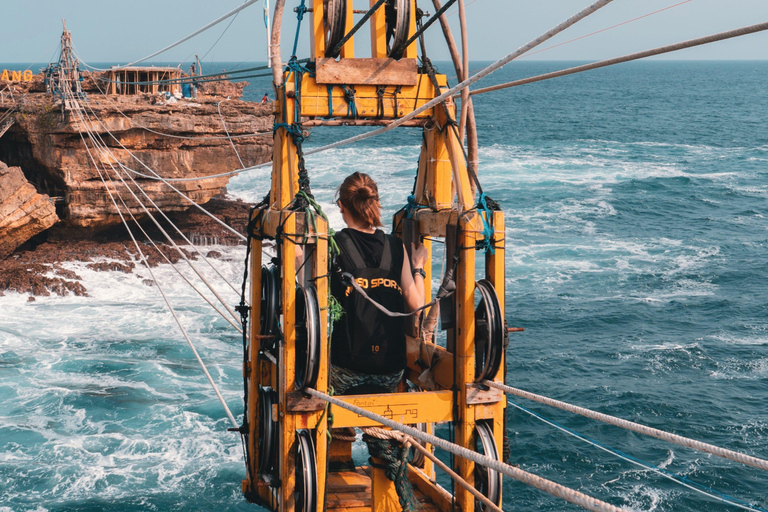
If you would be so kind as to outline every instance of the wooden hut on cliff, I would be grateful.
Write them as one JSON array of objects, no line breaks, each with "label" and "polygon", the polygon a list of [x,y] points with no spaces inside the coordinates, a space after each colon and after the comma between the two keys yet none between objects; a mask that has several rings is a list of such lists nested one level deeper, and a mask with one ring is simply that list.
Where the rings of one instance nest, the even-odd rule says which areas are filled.
[{"label": "wooden hut on cliff", "polygon": [[115,95],[135,95],[143,93],[149,93],[156,94],[162,92],[169,92],[173,94],[181,91],[181,84],[177,80],[183,77],[183,72],[177,67],[163,67],[150,66],[146,67],[114,67],[106,72],[108,82],[107,93]]}]

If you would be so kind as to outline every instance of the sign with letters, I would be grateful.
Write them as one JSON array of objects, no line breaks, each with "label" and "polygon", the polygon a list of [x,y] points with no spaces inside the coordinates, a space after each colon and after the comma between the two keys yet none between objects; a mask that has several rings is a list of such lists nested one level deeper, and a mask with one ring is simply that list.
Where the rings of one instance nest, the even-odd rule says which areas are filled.
[{"label": "sign with letters", "polygon": [[27,82],[32,81],[34,75],[32,71],[28,70],[20,71],[3,69],[2,74],[0,74],[0,81],[8,81],[19,82],[23,81]]}]

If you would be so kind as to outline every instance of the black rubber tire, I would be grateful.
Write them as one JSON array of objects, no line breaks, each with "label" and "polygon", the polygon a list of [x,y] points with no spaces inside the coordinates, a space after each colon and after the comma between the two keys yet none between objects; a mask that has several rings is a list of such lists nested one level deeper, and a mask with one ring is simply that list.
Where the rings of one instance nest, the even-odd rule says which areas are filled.
[{"label": "black rubber tire", "polygon": [[347,4],[346,0],[324,0],[324,8],[325,16],[324,21],[326,57],[334,58],[338,56],[338,52],[331,54],[330,52],[345,35],[347,15]]},{"label": "black rubber tire", "polygon": [[[476,464],[474,473],[475,487],[493,503],[500,507],[501,504],[502,474],[492,469]],[[495,441],[491,424],[491,420],[481,420],[476,423],[476,440],[480,442],[480,446],[483,454],[492,459],[499,461],[499,453]],[[475,502],[475,512],[486,512],[486,506],[477,499]]]},{"label": "black rubber tire", "polygon": [[315,388],[319,371],[321,333],[319,303],[314,286],[309,285],[305,287],[297,286],[296,293],[295,311],[296,341],[295,348],[296,358],[295,365],[296,369],[295,386],[297,390],[302,391],[307,388]]},{"label": "black rubber tire", "polygon": [[388,57],[398,60],[401,58],[406,48],[399,48],[408,40],[411,16],[411,4],[410,0],[388,0],[385,5],[386,29],[387,53]]},{"label": "black rubber tire", "polygon": [[296,438],[297,452],[296,461],[295,484],[295,508],[296,512],[314,512],[317,510],[318,494],[318,480],[315,445],[310,431],[303,429],[297,431]]},{"label": "black rubber tire", "polygon": [[278,394],[270,387],[259,387],[259,438],[258,442],[259,452],[259,469],[258,471],[260,475],[274,475],[276,467],[278,440],[278,428],[279,424],[273,416],[273,405],[277,404],[278,400]]},{"label": "black rubber tire", "polygon": [[480,301],[475,311],[475,376],[477,382],[487,379],[493,379],[497,374],[501,365],[504,351],[504,324],[499,299],[494,287],[490,281],[484,279],[476,282],[476,287],[480,294]]},{"label": "black rubber tire", "polygon": [[261,326],[260,335],[272,335],[276,334],[277,330],[279,311],[279,283],[277,266],[262,266],[261,275],[261,301],[260,322]]}]

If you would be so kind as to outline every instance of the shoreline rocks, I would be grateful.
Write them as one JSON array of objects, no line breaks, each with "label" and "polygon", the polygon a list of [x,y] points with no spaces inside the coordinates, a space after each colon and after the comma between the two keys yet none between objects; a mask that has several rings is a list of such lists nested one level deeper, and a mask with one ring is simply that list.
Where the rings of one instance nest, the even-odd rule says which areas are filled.
[{"label": "shoreline rocks", "polygon": [[[6,259],[0,259],[0,297],[9,292],[28,293],[32,296],[69,295],[87,296],[88,292],[78,274],[63,267],[60,263],[74,261],[87,263],[86,267],[92,270],[132,273],[138,265],[139,255],[123,225],[97,231],[58,224],[41,235],[44,239],[30,241]],[[180,213],[169,215],[171,219],[189,239],[194,232],[215,239],[222,245],[237,245],[242,243],[240,239],[208,216],[199,212],[194,214]],[[141,225],[163,253],[162,255],[143,236],[138,229],[132,228],[149,265],[153,267],[166,262],[166,256],[172,263],[178,263],[183,258],[169,243],[161,242],[163,236],[150,220]],[[213,214],[244,235],[251,204],[215,197],[206,208]],[[204,246],[197,249],[208,258],[221,257],[219,252]],[[190,260],[198,260],[198,254],[184,247],[180,248]],[[179,234],[172,237],[175,242],[183,247],[186,243]]]},{"label": "shoreline rocks", "polygon": [[28,240],[49,228],[59,221],[55,208],[49,196],[37,193],[35,187],[26,180],[20,167],[8,167],[0,161],[0,259],[5,258]]}]

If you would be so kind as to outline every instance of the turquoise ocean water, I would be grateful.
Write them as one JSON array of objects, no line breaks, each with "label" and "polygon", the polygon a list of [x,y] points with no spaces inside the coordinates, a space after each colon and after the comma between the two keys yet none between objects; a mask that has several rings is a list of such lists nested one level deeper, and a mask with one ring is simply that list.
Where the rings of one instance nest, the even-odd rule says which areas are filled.
[{"label": "turquoise ocean water", "polygon": [[[480,178],[487,193],[501,204],[507,214],[507,317],[511,325],[527,329],[512,336],[508,354],[508,384],[756,456],[768,459],[768,219],[768,98],[768,62],[645,62],[630,64],[476,97],[481,149]],[[239,490],[244,468],[239,439],[232,433],[221,407],[154,287],[143,284],[147,273],[98,273],[74,263],[64,265],[82,276],[91,297],[42,297],[30,303],[26,295],[10,294],[0,298],[0,511],[193,510],[261,510],[245,502]],[[634,511],[738,511],[573,437],[514,407],[508,416],[513,460],[522,468]],[[768,473],[521,400],[518,404],[621,453],[763,509],[768,509]],[[330,202],[341,178],[358,169],[377,178],[388,215],[401,206],[412,186],[421,139],[420,130],[407,129],[307,158],[313,190],[337,227],[342,221]],[[235,415],[242,413],[241,337],[164,266],[158,275]],[[568,511],[581,509],[505,478],[505,511]],[[257,171],[231,180],[230,195],[254,201],[269,189],[269,171]],[[567,67],[574,63],[530,62],[511,65],[488,78],[491,84]],[[215,264],[235,286],[242,277],[243,248],[220,248],[225,257]],[[306,145],[310,149],[358,132],[354,129],[316,129]],[[258,79],[246,91],[254,101],[269,90],[268,81]],[[205,270],[233,305],[239,298],[211,270]]]}]

